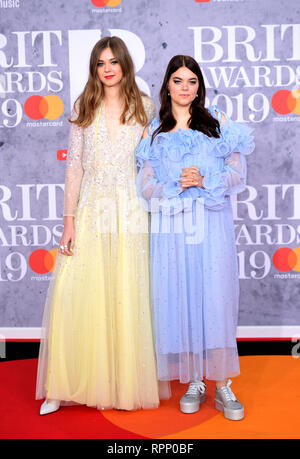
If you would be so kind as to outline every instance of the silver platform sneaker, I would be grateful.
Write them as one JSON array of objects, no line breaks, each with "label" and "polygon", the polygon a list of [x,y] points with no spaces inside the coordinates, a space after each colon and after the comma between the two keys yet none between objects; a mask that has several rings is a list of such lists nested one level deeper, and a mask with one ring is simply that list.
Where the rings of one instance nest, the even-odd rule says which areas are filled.
[{"label": "silver platform sneaker", "polygon": [[240,420],[244,418],[244,408],[242,404],[238,401],[233,392],[230,386],[232,382],[229,378],[226,385],[215,391],[215,408],[220,411],[224,412],[224,417],[230,420]]},{"label": "silver platform sneaker", "polygon": [[202,381],[190,381],[189,387],[187,391],[180,401],[180,408],[181,412],[188,414],[194,413],[200,410],[200,405],[206,401],[206,384]]}]

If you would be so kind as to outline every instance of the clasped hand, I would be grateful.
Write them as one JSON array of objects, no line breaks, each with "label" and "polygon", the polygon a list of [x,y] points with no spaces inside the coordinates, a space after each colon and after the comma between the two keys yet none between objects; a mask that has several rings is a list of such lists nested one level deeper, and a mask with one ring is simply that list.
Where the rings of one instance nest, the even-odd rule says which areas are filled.
[{"label": "clasped hand", "polygon": [[180,183],[183,190],[187,189],[187,188],[195,186],[199,187],[203,187],[203,178],[204,178],[199,172],[199,168],[195,166],[192,166],[188,168],[183,168],[182,170]]}]

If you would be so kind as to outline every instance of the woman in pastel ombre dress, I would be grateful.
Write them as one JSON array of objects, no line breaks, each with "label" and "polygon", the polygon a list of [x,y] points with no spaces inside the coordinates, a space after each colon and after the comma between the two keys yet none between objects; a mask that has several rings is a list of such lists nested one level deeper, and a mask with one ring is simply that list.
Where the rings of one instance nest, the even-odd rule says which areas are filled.
[{"label": "woman in pastel ombre dress", "polygon": [[154,116],[154,105],[151,99],[141,94],[135,82],[133,62],[123,41],[116,37],[105,37],[96,43],[90,58],[90,75],[84,91],[76,103],[71,119],[70,139],[67,160],[64,211],[64,227],[54,272],[48,291],[43,320],[36,390],[36,399],[47,398],[41,407],[40,414],[46,414],[57,410],[61,405],[82,404],[99,409],[119,409],[128,410],[155,408],[159,405],[158,388],[152,326],[149,275],[148,212],[139,205],[135,183],[137,172],[134,151],[141,138],[144,127]]},{"label": "woman in pastel ombre dress", "polygon": [[244,125],[233,121],[215,105],[205,109],[205,86],[201,71],[196,61],[192,57],[179,55],[172,58],[168,66],[160,94],[161,101],[160,118],[154,118],[145,131],[136,152],[139,171],[137,182],[138,192],[151,212],[151,250],[152,302],[158,374],[158,380],[165,381],[178,379],[183,383],[190,382],[189,389],[181,399],[180,408],[185,413],[196,412],[206,399],[206,386],[203,379],[216,380],[215,407],[223,412],[228,419],[242,419],[244,415],[243,405],[234,396],[228,378],[236,376],[240,373],[236,341],[239,293],[238,268],[233,217],[229,195],[243,191],[246,181],[246,156],[254,150],[254,144],[250,129]]}]

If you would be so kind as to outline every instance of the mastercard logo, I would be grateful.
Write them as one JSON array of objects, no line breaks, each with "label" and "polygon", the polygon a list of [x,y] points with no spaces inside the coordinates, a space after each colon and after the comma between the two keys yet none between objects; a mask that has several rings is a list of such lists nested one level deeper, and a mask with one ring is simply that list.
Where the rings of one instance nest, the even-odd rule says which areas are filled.
[{"label": "mastercard logo", "polygon": [[299,115],[300,113],[300,89],[296,89],[291,91],[284,89],[285,90],[280,90],[276,92],[273,96],[271,100],[272,107],[276,113],[283,115],[287,114],[292,113]]},{"label": "mastercard logo", "polygon": [[99,7],[103,7],[107,6],[109,7],[113,7],[117,6],[121,4],[122,0],[91,0],[94,6]]},{"label": "mastercard logo", "polygon": [[40,274],[44,274],[53,271],[55,265],[58,249],[53,249],[49,251],[42,249],[38,249],[31,253],[29,257],[29,265],[32,270],[36,273]]},{"label": "mastercard logo", "polygon": [[44,97],[37,95],[33,95],[27,99],[24,105],[24,111],[28,117],[34,120],[39,120],[44,118],[49,120],[53,120],[59,118],[62,114],[64,110],[64,105],[62,101],[59,96],[53,95],[48,95]]},{"label": "mastercard logo", "polygon": [[300,247],[292,249],[288,248],[281,248],[277,250],[274,254],[272,259],[274,267],[279,271],[286,272],[293,270],[299,272],[300,272]]}]

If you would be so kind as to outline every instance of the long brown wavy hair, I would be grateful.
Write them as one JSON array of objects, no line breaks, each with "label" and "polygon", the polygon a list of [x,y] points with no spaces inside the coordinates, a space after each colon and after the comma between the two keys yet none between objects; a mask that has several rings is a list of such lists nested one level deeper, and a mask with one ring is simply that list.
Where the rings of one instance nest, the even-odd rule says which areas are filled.
[{"label": "long brown wavy hair", "polygon": [[202,132],[209,137],[220,138],[220,124],[209,112],[205,107],[205,102],[206,90],[202,73],[198,63],[192,57],[183,55],[175,55],[170,61],[168,65],[160,92],[160,97],[161,107],[159,112],[160,126],[153,132],[152,139],[152,143],[156,135],[157,135],[161,132],[170,132],[176,125],[176,120],[172,112],[172,103],[170,95],[168,93],[168,84],[172,74],[182,67],[185,67],[192,71],[198,78],[199,85],[196,97],[191,104],[189,111],[191,116],[188,122],[189,129],[197,130]]},{"label": "long brown wavy hair", "polygon": [[144,95],[139,89],[135,81],[134,66],[132,59],[124,42],[119,37],[104,37],[96,43],[91,53],[89,68],[89,78],[82,93],[75,102],[74,107],[74,111],[79,116],[75,119],[69,119],[70,122],[84,128],[88,127],[94,120],[96,110],[99,106],[104,97],[104,87],[97,74],[97,66],[99,57],[102,51],[109,48],[118,61],[122,69],[123,76],[122,77],[120,91],[124,98],[124,109],[120,119],[121,124],[125,124],[131,120],[135,120],[143,126],[147,123],[147,118],[142,101],[142,95]]}]

